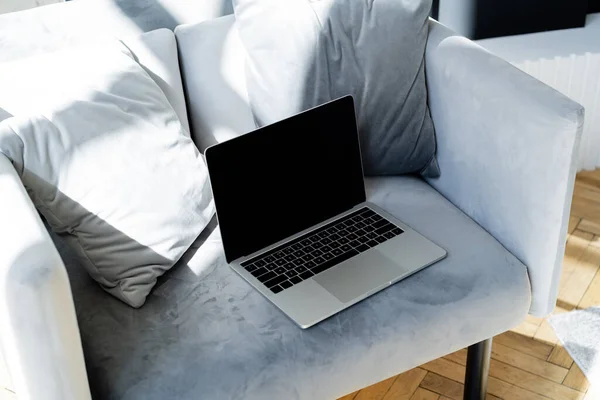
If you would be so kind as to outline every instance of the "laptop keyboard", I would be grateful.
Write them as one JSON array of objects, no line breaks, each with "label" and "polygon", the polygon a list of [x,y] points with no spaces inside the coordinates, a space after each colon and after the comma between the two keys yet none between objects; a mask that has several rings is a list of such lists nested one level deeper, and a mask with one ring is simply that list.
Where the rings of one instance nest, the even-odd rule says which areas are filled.
[{"label": "laptop keyboard", "polygon": [[296,239],[240,264],[274,293],[278,293],[295,285],[342,262],[401,234],[403,230],[369,208],[365,207],[344,217]]}]

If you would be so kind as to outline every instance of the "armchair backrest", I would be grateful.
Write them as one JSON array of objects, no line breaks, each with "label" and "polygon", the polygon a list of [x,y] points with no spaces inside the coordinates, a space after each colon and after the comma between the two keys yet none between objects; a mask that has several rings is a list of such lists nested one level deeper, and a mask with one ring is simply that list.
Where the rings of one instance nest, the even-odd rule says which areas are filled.
[{"label": "armchair backrest", "polygon": [[187,98],[188,114],[193,139],[202,153],[209,146],[254,130],[256,127],[250,107],[245,80],[245,53],[238,35],[233,14],[212,20],[194,24],[178,26],[175,30],[179,53],[182,79]]}]

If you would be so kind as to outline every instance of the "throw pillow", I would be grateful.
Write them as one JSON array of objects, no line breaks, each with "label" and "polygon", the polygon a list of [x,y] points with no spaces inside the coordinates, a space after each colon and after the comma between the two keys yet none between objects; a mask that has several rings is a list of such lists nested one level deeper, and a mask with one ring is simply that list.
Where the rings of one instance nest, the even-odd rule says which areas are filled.
[{"label": "throw pillow", "polygon": [[424,55],[428,32],[428,18],[432,0],[234,0],[234,9],[241,40],[246,51],[246,75],[249,99],[256,125],[263,126],[347,94],[353,95],[357,114],[364,170],[367,175],[384,175],[417,172],[430,177],[438,176],[439,172],[435,156],[435,134],[427,103],[427,93],[424,70]]},{"label": "throw pillow", "polygon": [[173,266],[205,228],[214,213],[214,207],[204,160],[182,126],[165,95],[124,45],[117,44],[66,50],[0,65],[0,107],[12,116],[0,123],[0,151],[12,161],[36,207],[54,230],[70,244],[89,273],[108,292],[133,307],[141,306],[160,275]]}]

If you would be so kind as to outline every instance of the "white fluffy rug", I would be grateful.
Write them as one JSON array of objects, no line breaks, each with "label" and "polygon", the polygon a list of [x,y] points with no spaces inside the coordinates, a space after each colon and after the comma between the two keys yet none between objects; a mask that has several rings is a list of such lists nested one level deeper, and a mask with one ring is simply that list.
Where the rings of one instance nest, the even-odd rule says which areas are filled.
[{"label": "white fluffy rug", "polygon": [[596,306],[581,310],[551,316],[549,320],[562,344],[580,368],[592,385],[598,386],[600,383],[600,307]]}]

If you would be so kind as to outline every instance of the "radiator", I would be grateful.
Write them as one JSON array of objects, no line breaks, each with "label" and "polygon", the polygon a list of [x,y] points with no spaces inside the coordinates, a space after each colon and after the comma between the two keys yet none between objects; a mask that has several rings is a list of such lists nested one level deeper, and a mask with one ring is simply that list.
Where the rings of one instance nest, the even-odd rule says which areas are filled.
[{"label": "radiator", "polygon": [[585,27],[487,39],[477,41],[479,44],[508,61],[517,67],[573,99],[585,107],[585,117],[584,130],[577,160],[578,170],[588,170],[600,168],[600,12],[587,15]]},{"label": "radiator", "polygon": [[585,107],[585,121],[581,145],[579,150],[578,165],[578,170],[591,170],[600,167],[600,53],[587,53],[578,55],[574,54],[567,56],[559,56],[549,59],[528,60],[520,62],[511,62],[517,67],[580,103]]}]

